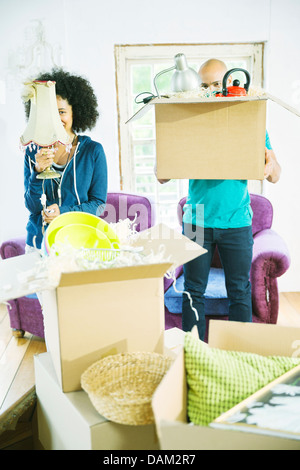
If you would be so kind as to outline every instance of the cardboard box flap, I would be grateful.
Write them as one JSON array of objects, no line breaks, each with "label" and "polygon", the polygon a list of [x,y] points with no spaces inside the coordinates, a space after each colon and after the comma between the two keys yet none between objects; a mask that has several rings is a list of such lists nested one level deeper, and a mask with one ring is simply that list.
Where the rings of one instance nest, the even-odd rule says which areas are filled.
[{"label": "cardboard box flap", "polygon": [[134,242],[134,247],[143,247],[142,255],[149,256],[151,253],[158,254],[162,251],[162,256],[163,262],[159,263],[148,264],[92,271],[83,271],[76,273],[68,273],[62,274],[60,281],[60,287],[70,285],[89,283],[106,282],[126,280],[140,278],[162,277],[170,268],[174,269],[179,266],[205,253],[205,249],[182,234],[177,230],[171,228],[164,224],[159,224],[139,233],[138,237]]},{"label": "cardboard box flap", "polygon": [[246,96],[230,97],[208,98],[200,98],[195,97],[191,98],[180,98],[171,96],[168,98],[155,98],[142,107],[131,117],[126,121],[126,124],[137,120],[141,118],[150,110],[152,105],[167,104],[182,104],[205,103],[232,102],[248,101],[267,100],[268,98],[267,93],[261,96]]},{"label": "cardboard box flap", "polygon": [[270,324],[231,322],[230,321],[222,322],[215,320],[211,320],[209,325],[209,335],[208,342],[210,347],[218,348],[226,350],[244,351],[267,356],[271,354],[273,355],[293,357],[300,357],[300,328],[282,326]]},{"label": "cardboard box flap", "polygon": [[[184,349],[184,338],[186,333],[182,331],[178,332],[174,329],[173,333],[177,340],[180,348],[172,365],[158,386],[153,396],[151,404],[157,427],[157,432],[159,436],[161,422],[175,421],[178,422],[186,422],[187,418],[187,396],[186,375]],[[198,330],[195,325],[192,329],[191,333],[194,337],[199,339]],[[172,390],[172,399],[170,399],[170,390]]]},{"label": "cardboard box flap", "polygon": [[151,109],[152,109],[152,105],[156,103],[153,102],[157,99],[155,98],[143,106],[137,111],[136,110],[135,114],[131,117],[125,122],[126,124],[133,121],[137,120],[141,118]]},{"label": "cardboard box flap", "polygon": [[133,116],[126,121],[126,124],[134,121],[139,119],[145,115],[151,108],[151,106],[159,104],[180,104],[207,103],[230,102],[255,101],[260,100],[266,100],[270,99],[282,107],[288,110],[294,114],[300,117],[300,111],[286,103],[280,99],[269,93],[265,93],[260,96],[246,96],[230,97],[208,98],[182,98],[174,97],[170,96],[169,98],[154,98],[144,106],[137,111]]},{"label": "cardboard box flap", "polygon": [[[95,270],[90,270],[68,273],[63,273],[60,278],[60,287],[64,286],[81,284],[116,281],[128,279],[162,277],[167,271],[183,264],[206,252],[204,249],[184,236],[178,231],[174,230],[163,224],[158,225],[140,233],[135,243],[135,246],[144,248],[143,254],[148,255],[152,253],[157,254],[156,262],[119,268],[111,268]],[[31,270],[34,274],[35,268],[41,259],[39,253],[31,253],[25,255],[14,257],[4,260],[0,264],[0,303],[13,299],[36,293],[37,291],[49,289],[53,285],[47,285],[47,280],[43,281],[41,290],[41,280],[37,289],[38,280],[32,279],[26,279],[25,283],[21,275]],[[161,260],[157,261],[160,257],[161,250],[163,250]]]},{"label": "cardboard box flap", "polygon": [[144,253],[148,255],[152,251],[157,252],[161,249],[165,249],[165,259],[169,261],[173,264],[173,268],[180,266],[203,254],[207,251],[202,247],[185,236],[177,230],[172,229],[164,224],[159,224],[151,228],[140,233],[139,239],[135,242],[135,246],[143,246]]},{"label": "cardboard box flap", "polygon": [[22,283],[20,279],[22,272],[30,270],[34,267],[36,263],[40,261],[40,257],[38,253],[32,253],[23,255],[6,259],[0,262],[0,303],[17,298],[35,293],[36,289],[34,283]]},{"label": "cardboard box flap", "polygon": [[[168,372],[160,383],[153,395],[151,404],[157,428],[158,437],[160,437],[160,425],[162,421],[173,421],[186,422],[187,416],[187,410],[186,406],[187,400],[186,374],[184,360],[184,350],[182,348]],[[172,391],[172,395],[170,397],[170,391]]]},{"label": "cardboard box flap", "polygon": [[286,109],[296,115],[300,117],[300,111],[293,107],[276,97],[268,93],[266,93],[267,98],[273,101],[282,107]]},{"label": "cardboard box flap", "polygon": [[91,284],[122,281],[126,280],[156,278],[162,277],[172,265],[171,263],[158,263],[156,264],[148,264],[136,266],[120,267],[112,269],[92,270],[67,273],[62,273],[59,284],[59,287],[64,287],[78,285]]}]

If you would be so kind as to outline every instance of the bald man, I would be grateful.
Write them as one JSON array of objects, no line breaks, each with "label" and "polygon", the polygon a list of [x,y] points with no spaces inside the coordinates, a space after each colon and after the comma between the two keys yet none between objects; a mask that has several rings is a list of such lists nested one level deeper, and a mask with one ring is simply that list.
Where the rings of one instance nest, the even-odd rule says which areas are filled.
[{"label": "bald man", "polygon": [[[222,61],[217,59],[211,59],[202,64],[198,72],[201,79],[201,87],[208,88],[213,91],[222,91],[222,84],[223,78],[227,70],[226,64]],[[232,77],[230,76],[227,82],[227,86],[230,85],[232,81]]]},{"label": "bald man", "polygon": [[[229,301],[229,321],[252,322],[252,308],[250,276],[250,270],[252,259],[253,238],[252,233],[252,210],[250,204],[250,197],[246,180],[190,180],[189,182],[189,191],[183,217],[183,232],[186,236],[200,244],[206,249],[207,253],[184,265],[184,290],[190,293],[193,301],[193,306],[198,312],[199,322],[196,318],[187,295],[183,294],[182,311],[182,327],[184,331],[190,331],[195,324],[197,326],[200,339],[204,340],[206,327],[204,307],[204,297],[207,285],[210,268],[216,246],[224,269],[227,293]],[[200,66],[199,72],[202,86],[219,92],[222,88],[222,81],[227,69],[225,63],[217,59],[210,59]],[[269,181],[274,183],[278,181],[281,170],[271,146],[268,134],[266,132],[266,157],[265,176]],[[226,85],[230,85],[232,79],[230,76]],[[244,151],[241,147],[241,158]]]}]

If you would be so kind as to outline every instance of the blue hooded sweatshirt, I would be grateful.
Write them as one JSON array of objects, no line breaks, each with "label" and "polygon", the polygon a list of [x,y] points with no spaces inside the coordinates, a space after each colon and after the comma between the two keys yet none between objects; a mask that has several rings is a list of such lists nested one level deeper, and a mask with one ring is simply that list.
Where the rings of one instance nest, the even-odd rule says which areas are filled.
[{"label": "blue hooded sweatshirt", "polygon": [[46,195],[46,205],[58,204],[61,214],[66,212],[75,211],[80,211],[90,213],[99,216],[103,211],[105,206],[107,195],[107,168],[106,157],[102,145],[90,139],[90,137],[78,135],[78,143],[73,158],[68,162],[61,177],[57,179],[36,179],[37,173],[34,168],[36,150],[30,150],[27,148],[24,167],[25,205],[30,213],[27,225],[27,236],[26,243],[31,246],[41,247],[43,237],[42,226],[43,221],[41,213],[43,208],[41,202],[41,197],[43,193]]}]

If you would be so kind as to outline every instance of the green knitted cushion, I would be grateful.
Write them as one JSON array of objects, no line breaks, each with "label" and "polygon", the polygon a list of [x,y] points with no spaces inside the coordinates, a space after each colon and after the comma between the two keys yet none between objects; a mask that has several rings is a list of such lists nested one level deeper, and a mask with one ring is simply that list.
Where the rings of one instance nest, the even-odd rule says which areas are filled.
[{"label": "green knitted cushion", "polygon": [[251,353],[221,350],[216,348],[211,348],[205,343],[194,337],[190,333],[186,333],[184,343],[186,372],[188,389],[187,404],[188,417],[191,422],[198,425],[206,426],[219,416],[258,390],[296,366],[300,364],[300,359],[276,356],[270,356],[266,357]]}]

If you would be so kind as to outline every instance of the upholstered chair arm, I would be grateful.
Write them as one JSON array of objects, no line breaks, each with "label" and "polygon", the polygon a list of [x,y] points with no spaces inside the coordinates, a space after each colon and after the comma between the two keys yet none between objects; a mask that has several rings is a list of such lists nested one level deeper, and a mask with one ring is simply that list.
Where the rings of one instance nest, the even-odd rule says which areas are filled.
[{"label": "upholstered chair arm", "polygon": [[25,253],[25,238],[23,237],[21,238],[16,238],[5,241],[1,244],[0,249],[0,254],[2,259],[6,259],[8,258],[17,256],[22,255]]},{"label": "upholstered chair arm", "polygon": [[265,229],[254,236],[253,256],[252,265],[252,271],[257,272],[257,270],[261,270],[267,272],[268,276],[276,278],[284,274],[290,266],[290,256],[288,248],[281,236],[271,229]]},{"label": "upholstered chair arm", "polygon": [[290,265],[290,256],[287,246],[282,238],[273,229],[265,229],[258,233],[254,236],[253,255],[252,265],[250,274],[250,278],[252,286],[252,296],[254,321],[268,323],[277,323],[279,297],[278,290],[277,278],[281,276],[286,272]]}]

